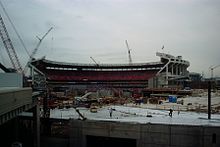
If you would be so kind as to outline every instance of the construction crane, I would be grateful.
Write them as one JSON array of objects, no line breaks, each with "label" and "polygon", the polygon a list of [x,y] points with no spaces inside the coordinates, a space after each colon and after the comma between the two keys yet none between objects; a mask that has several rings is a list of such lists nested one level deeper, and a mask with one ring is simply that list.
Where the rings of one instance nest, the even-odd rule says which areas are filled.
[{"label": "construction crane", "polygon": [[30,53],[29,59],[26,65],[25,64],[24,73],[26,73],[29,63],[30,63],[37,52],[37,51],[43,40],[53,28],[52,26],[44,35],[42,38],[40,38],[37,36],[36,36],[39,40],[38,44],[36,46],[31,54]]},{"label": "construction crane", "polygon": [[127,47],[128,51],[129,64],[132,64],[131,51],[130,47],[129,49],[128,41],[126,40],[125,39],[125,43]]},{"label": "construction crane", "polygon": [[23,72],[22,67],[19,60],[14,48],[14,47],[8,33],[2,17],[1,16],[0,14],[0,35],[3,43],[6,49],[7,53],[8,54],[13,67],[18,73],[22,73]]},{"label": "construction crane", "polygon": [[213,79],[214,71],[214,69],[218,68],[219,66],[220,68],[220,63],[219,65],[213,66],[210,67],[211,73],[211,79]]},{"label": "construction crane", "polygon": [[44,35],[42,38],[40,38],[37,36],[36,36],[39,40],[38,44],[37,45],[33,51],[30,56],[30,59],[28,60],[32,60],[38,49],[42,41],[48,34],[53,28],[52,26]]},{"label": "construction crane", "polygon": [[5,72],[7,72],[5,73],[12,72],[2,64],[0,62],[0,69],[1,69]]},{"label": "construction crane", "polygon": [[90,57],[92,60],[96,65],[96,66],[100,66],[99,65],[95,60],[93,57]]},{"label": "construction crane", "polygon": [[12,27],[16,34],[21,43],[21,44],[24,48],[27,54],[30,56],[30,55],[23,40],[21,36],[19,34],[14,24],[8,14],[2,2],[0,0],[0,6],[2,7],[3,11],[5,14]]}]

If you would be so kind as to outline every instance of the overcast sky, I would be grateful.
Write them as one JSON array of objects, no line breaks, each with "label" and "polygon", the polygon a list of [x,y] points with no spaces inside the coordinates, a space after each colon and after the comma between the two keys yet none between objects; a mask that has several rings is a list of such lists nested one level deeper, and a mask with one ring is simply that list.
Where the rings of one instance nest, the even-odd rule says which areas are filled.
[{"label": "overcast sky", "polygon": [[[206,77],[210,76],[209,66],[220,64],[220,0],[1,0],[11,18],[19,33],[22,37],[30,53],[34,49],[38,42],[36,36],[42,37],[51,26],[53,29],[48,35],[42,43],[36,55],[37,59],[45,55],[47,59],[59,61],[83,63],[94,63],[90,58],[91,55],[98,63],[128,63],[128,56],[125,41],[127,39],[131,50],[131,54],[133,62],[145,62],[158,61],[159,59],[156,55],[157,51],[171,54],[175,56],[181,55],[186,60],[190,61],[189,71],[192,72],[204,73]],[[2,10],[0,7],[0,12],[3,18],[19,58],[24,66],[28,59],[28,56]],[[1,42],[0,53],[1,51],[0,62],[9,66],[10,61]],[[214,76],[220,76],[220,67],[215,69]],[[161,49],[164,44],[164,50]]]}]

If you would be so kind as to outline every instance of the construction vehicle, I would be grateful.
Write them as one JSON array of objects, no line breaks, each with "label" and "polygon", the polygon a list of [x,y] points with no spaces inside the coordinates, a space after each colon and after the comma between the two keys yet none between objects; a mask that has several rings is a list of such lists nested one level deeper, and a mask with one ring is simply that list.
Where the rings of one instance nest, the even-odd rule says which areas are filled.
[{"label": "construction vehicle", "polygon": [[95,113],[97,113],[98,109],[98,106],[94,103],[93,102],[90,106],[90,112]]}]

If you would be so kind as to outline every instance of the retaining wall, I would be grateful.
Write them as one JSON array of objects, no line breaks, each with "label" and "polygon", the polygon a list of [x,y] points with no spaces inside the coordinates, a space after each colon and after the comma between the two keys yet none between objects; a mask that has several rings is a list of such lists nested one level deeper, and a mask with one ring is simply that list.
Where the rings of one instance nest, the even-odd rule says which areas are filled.
[{"label": "retaining wall", "polygon": [[119,138],[136,139],[136,147],[220,147],[220,126],[200,126],[178,125],[152,124],[149,123],[145,124],[131,123],[119,122],[97,121],[90,121],[70,120],[70,133],[69,144],[70,146],[85,147],[87,146],[86,136],[108,137],[113,138]]}]

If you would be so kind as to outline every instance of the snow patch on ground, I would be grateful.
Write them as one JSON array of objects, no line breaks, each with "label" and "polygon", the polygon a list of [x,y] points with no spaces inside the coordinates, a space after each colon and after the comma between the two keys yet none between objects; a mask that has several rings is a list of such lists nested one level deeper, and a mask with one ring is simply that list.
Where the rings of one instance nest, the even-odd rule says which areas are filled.
[{"label": "snow patch on ground", "polygon": [[[85,108],[76,108],[89,120],[94,120],[109,121],[124,122],[139,123],[143,124],[150,123],[161,124],[165,124],[198,125],[220,126],[220,115],[216,114],[211,115],[212,120],[208,120],[208,115],[204,113],[189,112],[185,112],[181,111],[178,115],[178,111],[174,111],[173,113],[173,117],[168,116],[169,112],[168,110],[156,110],[143,108],[139,108],[124,106],[104,106],[106,107],[99,108],[97,113],[92,113],[89,109]],[[78,119],[80,118],[78,113],[77,113],[75,109],[71,108],[69,109],[56,109],[50,110],[50,118],[67,119]],[[113,110],[112,118],[110,117],[109,110],[111,108],[113,108],[114,112]],[[147,115],[151,115],[153,117],[147,117]]]}]

